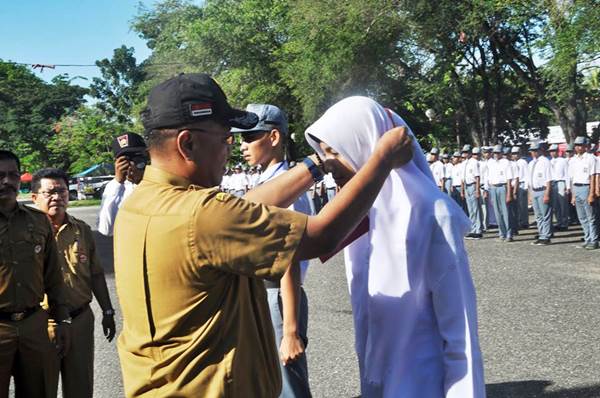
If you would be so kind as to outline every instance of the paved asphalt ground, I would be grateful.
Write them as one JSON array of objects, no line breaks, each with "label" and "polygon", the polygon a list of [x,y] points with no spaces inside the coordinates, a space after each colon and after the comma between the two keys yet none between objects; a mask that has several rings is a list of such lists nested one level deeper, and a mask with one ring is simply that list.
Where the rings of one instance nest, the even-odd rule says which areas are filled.
[{"label": "paved asphalt ground", "polygon": [[[481,347],[484,355],[488,397],[493,398],[583,398],[600,397],[600,250],[588,251],[574,248],[582,235],[579,227],[571,227],[571,231],[558,233],[550,247],[531,246],[535,229],[523,230],[513,243],[498,242],[490,232],[481,241],[467,241],[473,276],[477,288]],[[356,397],[360,395],[357,366],[353,348],[353,332],[351,310],[347,291],[342,257],[338,255],[324,265],[313,261],[305,283],[310,307],[308,356],[311,386],[314,397]],[[101,334],[99,309],[94,301],[93,307],[97,317],[96,334],[95,397],[110,398],[123,396],[123,387],[115,343],[107,343]],[[118,306],[115,292],[110,240],[97,235],[114,304]],[[73,208],[70,212],[93,226],[98,208]],[[117,309],[118,329],[121,325]]]}]

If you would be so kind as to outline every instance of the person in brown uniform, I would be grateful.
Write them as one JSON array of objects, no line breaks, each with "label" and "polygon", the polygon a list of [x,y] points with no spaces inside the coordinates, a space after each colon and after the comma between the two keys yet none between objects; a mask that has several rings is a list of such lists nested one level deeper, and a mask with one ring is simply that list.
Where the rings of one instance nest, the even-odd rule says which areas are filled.
[{"label": "person in brown uniform", "polygon": [[313,217],[272,206],[288,207],[322,175],[315,161],[308,159],[280,176],[248,192],[243,199],[218,191],[232,143],[231,127],[250,129],[259,121],[255,114],[231,108],[218,84],[206,74],[183,74],[155,86],[149,94],[147,107],[142,115],[152,165],[147,167],[142,181],[118,212],[114,231],[116,284],[124,322],[118,343],[126,397],[277,397],[281,389],[281,374],[263,279],[279,280],[290,266],[297,267],[299,260],[313,258],[334,249],[363,219],[391,170],[409,161],[412,156],[410,135],[402,128],[393,129],[382,137],[368,162],[320,213]]},{"label": "person in brown uniform", "polygon": [[[60,370],[64,398],[78,398],[93,397],[94,329],[94,315],[89,305],[94,295],[103,311],[102,325],[104,333],[109,343],[114,338],[115,332],[114,312],[109,295],[104,273],[100,263],[91,229],[86,223],[66,213],[69,198],[68,187],[68,177],[61,169],[41,169],[34,175],[31,184],[33,201],[39,209],[48,215],[53,229],[58,250],[62,273],[65,284],[68,307],[72,322],[71,329],[72,335],[70,353],[62,358],[55,371]],[[56,325],[51,319],[50,325],[51,337]]]},{"label": "person in brown uniform", "polygon": [[[53,237],[53,232],[45,213],[16,202],[20,186],[20,163],[18,157],[10,151],[0,150],[0,398],[8,397],[10,378],[14,376],[16,398],[57,397],[58,376],[53,372],[57,348],[60,356],[68,354],[70,342],[69,316],[66,304],[65,289],[61,274],[58,252]],[[48,297],[49,311],[58,324],[56,330],[56,347],[51,343],[48,333],[48,313],[39,307],[45,293]]]}]

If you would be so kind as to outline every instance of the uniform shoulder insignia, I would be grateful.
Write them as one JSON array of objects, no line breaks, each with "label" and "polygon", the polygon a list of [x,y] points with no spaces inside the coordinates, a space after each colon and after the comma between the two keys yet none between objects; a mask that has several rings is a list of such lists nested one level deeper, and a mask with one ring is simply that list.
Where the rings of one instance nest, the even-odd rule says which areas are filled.
[{"label": "uniform shoulder insignia", "polygon": [[47,217],[46,213],[38,209],[27,205],[23,205],[23,208],[33,214],[40,215],[44,215],[42,216]]},{"label": "uniform shoulder insignia", "polygon": [[221,202],[225,202],[231,195],[223,192],[218,192],[215,197],[216,200]]}]

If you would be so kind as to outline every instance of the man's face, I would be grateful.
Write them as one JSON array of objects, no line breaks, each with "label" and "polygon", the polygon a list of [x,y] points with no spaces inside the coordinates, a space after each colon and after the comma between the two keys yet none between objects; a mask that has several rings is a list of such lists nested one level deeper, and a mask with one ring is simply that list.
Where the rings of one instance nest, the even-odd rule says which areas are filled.
[{"label": "man's face", "polygon": [[558,152],[554,150],[550,151],[550,156],[553,158],[557,158],[558,156]]},{"label": "man's face", "polygon": [[498,160],[502,159],[503,155],[502,153],[496,152],[494,154],[494,159]]},{"label": "man's face", "polygon": [[512,156],[511,157],[513,161],[515,161],[519,159],[519,154],[515,153],[514,153],[510,155]]},{"label": "man's face", "polygon": [[3,160],[0,160],[0,202],[9,203],[16,203],[16,199],[20,188],[20,173],[15,161],[11,159],[7,159]]},{"label": "man's face", "polygon": [[574,146],[575,152],[578,155],[584,154],[587,150],[586,146],[584,145],[576,145]]},{"label": "man's face", "polygon": [[64,215],[69,201],[69,196],[68,187],[63,179],[46,178],[40,179],[40,188],[38,192],[32,193],[32,199],[38,208],[52,218],[58,216]]},{"label": "man's face", "polygon": [[467,152],[463,152],[462,155],[462,159],[465,160],[469,158],[470,158],[471,154]]},{"label": "man's face", "polygon": [[266,165],[272,159],[274,150],[273,141],[271,135],[275,133],[272,131],[257,131],[255,132],[241,133],[241,143],[240,148],[245,161],[251,166],[260,165]]},{"label": "man's face", "polygon": [[479,160],[479,156],[480,158],[479,154],[473,154],[472,156],[475,160]]},{"label": "man's face", "polygon": [[230,153],[231,145],[233,142],[233,138],[230,132],[230,127],[219,123],[215,121],[210,120],[197,123],[192,127],[188,128],[191,133],[193,145],[192,155],[193,161],[197,167],[195,181],[192,182],[202,186],[211,187],[220,185]]}]

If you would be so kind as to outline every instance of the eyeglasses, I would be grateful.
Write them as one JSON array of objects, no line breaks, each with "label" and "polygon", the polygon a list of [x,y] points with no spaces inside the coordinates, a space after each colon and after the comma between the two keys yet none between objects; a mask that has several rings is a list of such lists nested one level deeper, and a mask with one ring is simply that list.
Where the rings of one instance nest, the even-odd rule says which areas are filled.
[{"label": "eyeglasses", "polygon": [[52,197],[55,196],[59,197],[63,196],[68,193],[68,189],[60,188],[62,189],[58,189],[47,191],[39,191],[39,192],[43,197],[47,199]]},{"label": "eyeglasses", "polygon": [[20,173],[16,172],[0,172],[0,180],[4,179],[8,177],[10,179],[20,179]]},{"label": "eyeglasses", "polygon": [[[233,134],[230,132],[222,136],[222,138],[221,142],[224,144],[229,145],[233,145],[235,141]],[[186,130],[199,132],[211,135],[215,136],[211,133],[201,129],[185,128],[180,130],[178,131],[180,132]]]},{"label": "eyeglasses", "polygon": [[268,132],[269,131],[258,131],[254,132],[242,133],[241,136],[242,142],[250,143],[258,140],[263,138]]}]

